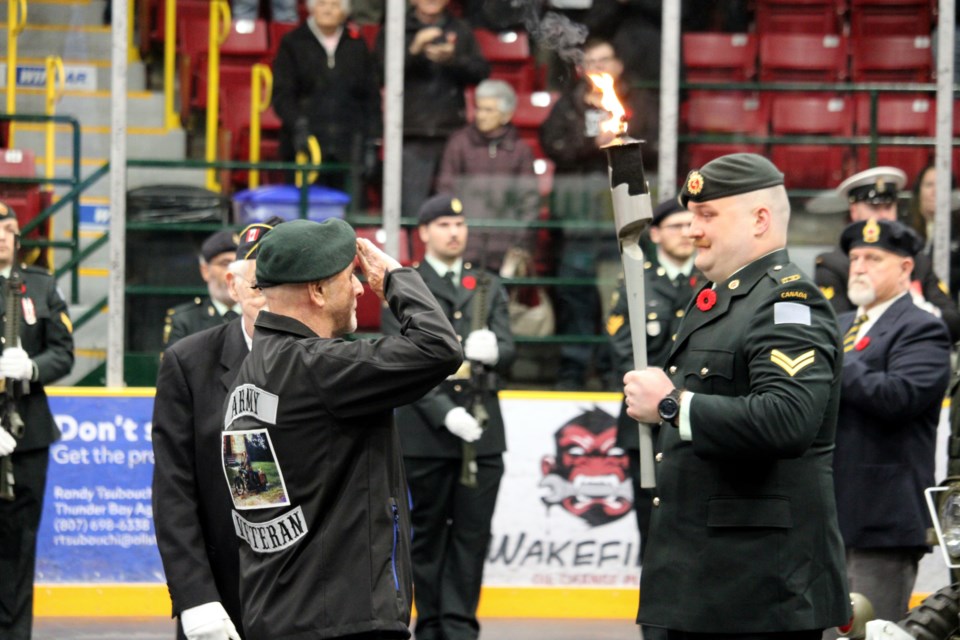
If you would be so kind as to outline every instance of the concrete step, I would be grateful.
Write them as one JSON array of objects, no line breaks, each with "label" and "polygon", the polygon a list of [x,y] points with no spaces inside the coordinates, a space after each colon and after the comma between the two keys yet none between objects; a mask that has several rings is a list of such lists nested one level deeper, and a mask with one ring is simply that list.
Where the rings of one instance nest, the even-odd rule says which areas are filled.
[{"label": "concrete step", "polygon": [[[78,0],[74,1],[58,0],[51,2],[43,0],[31,0],[27,4],[27,23],[33,25],[85,25],[98,26],[102,25],[103,12],[106,5],[106,0]],[[8,2],[0,2],[0,15],[6,19],[8,8]]]},{"label": "concrete step", "polygon": [[[63,61],[66,73],[69,78],[75,79],[83,89],[109,91],[112,86],[111,63],[109,57],[96,59],[81,59],[64,57]],[[45,56],[27,56],[20,53],[18,57],[18,68],[29,67],[35,79],[29,86],[42,89],[45,85]],[[147,74],[145,64],[140,61],[128,62],[127,77],[128,91],[145,91],[147,84],[146,78]],[[0,66],[5,74],[6,58],[0,56]],[[2,90],[5,99],[5,75],[3,75]],[[80,88],[75,83],[72,88]]]},{"label": "concrete step", "polygon": [[[182,159],[186,156],[186,133],[183,129],[139,128],[131,126],[128,130],[127,141],[127,158]],[[83,158],[110,157],[111,139],[109,127],[93,127],[81,126],[81,152]],[[43,125],[26,124],[17,126],[15,141],[18,148],[35,150],[38,161],[44,152],[45,134]],[[60,126],[56,128],[55,142],[58,159],[68,157],[72,150],[72,135],[69,127]]]},{"label": "concrete step", "polygon": [[[30,23],[28,9],[28,22],[17,39],[18,56],[44,58],[50,55],[57,55],[66,60],[87,60],[110,59],[112,54],[112,35],[110,26],[92,26],[64,24],[52,24],[43,25]],[[0,49],[6,50],[7,42],[7,31],[5,22],[0,24]]]},{"label": "concrete step", "polygon": [[[111,126],[112,97],[109,91],[86,92],[82,91],[71,91],[65,93],[56,106],[56,114],[61,115],[69,115],[75,117],[83,126]],[[162,93],[130,91],[127,98],[127,111],[128,125],[133,128],[164,127],[164,97]],[[17,91],[17,112],[22,113],[44,113],[46,100],[42,91],[33,89]]]}]

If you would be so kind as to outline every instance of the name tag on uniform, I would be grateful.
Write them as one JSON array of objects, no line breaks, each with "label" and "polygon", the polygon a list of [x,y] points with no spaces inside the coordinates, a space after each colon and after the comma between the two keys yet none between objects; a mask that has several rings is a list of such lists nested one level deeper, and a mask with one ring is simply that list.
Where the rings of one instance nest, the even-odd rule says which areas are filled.
[{"label": "name tag on uniform", "polygon": [[275,553],[289,547],[305,536],[308,530],[301,507],[296,508],[279,517],[264,523],[253,523],[240,516],[236,511],[232,512],[233,522],[237,536],[248,543],[253,551],[260,553]]},{"label": "name tag on uniform", "polygon": [[774,304],[774,321],[775,325],[786,324],[794,324],[811,325],[811,319],[810,308],[806,305],[793,302],[779,302]]}]

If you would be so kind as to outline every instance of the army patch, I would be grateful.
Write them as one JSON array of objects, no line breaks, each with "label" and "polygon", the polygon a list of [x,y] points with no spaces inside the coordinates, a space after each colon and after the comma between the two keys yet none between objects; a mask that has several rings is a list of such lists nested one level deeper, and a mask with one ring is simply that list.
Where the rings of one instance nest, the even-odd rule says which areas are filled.
[{"label": "army patch", "polygon": [[778,302],[774,304],[774,325],[789,324],[799,324],[809,326],[811,325],[811,315],[810,308],[806,305],[794,302]]},{"label": "army patch", "polygon": [[614,336],[620,328],[624,325],[625,321],[625,316],[617,314],[609,316],[607,323],[607,331],[609,336]]},{"label": "army patch", "polygon": [[773,363],[781,368],[791,377],[814,362],[815,358],[815,350],[810,350],[802,354],[796,358],[791,358],[777,349],[773,349],[770,358]]},{"label": "army patch", "polygon": [[269,424],[276,424],[276,419],[278,408],[278,396],[261,389],[252,384],[242,384],[233,390],[230,396],[224,420],[224,429],[228,428],[237,419],[244,416],[251,416],[262,422]]},{"label": "army patch", "polygon": [[795,274],[793,275],[784,277],[780,281],[781,284],[784,284],[796,281],[802,278],[800,274]]},{"label": "army patch", "polygon": [[65,327],[69,333],[72,333],[73,327],[71,320],[65,312],[61,312],[60,317],[61,322]]},{"label": "army patch", "polygon": [[806,300],[808,297],[808,293],[803,291],[797,290],[793,290],[780,293],[780,299],[785,299],[796,298]]}]

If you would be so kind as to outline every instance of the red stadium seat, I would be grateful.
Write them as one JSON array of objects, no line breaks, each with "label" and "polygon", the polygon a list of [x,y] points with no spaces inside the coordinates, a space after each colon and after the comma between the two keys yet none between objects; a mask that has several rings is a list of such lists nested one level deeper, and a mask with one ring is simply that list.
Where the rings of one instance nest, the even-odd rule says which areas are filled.
[{"label": "red stadium seat", "polygon": [[760,66],[760,80],[764,82],[773,81],[798,81],[835,82],[845,80],[847,76],[848,60],[847,61],[848,43],[844,36],[832,35],[821,36],[806,34],[763,34],[760,38],[759,54]]},{"label": "red stadium seat", "polygon": [[844,2],[835,0],[757,0],[756,13],[757,32],[761,34],[775,33],[837,34],[841,32]]},{"label": "red stadium seat", "polygon": [[299,24],[282,22],[270,22],[268,26],[269,32],[269,43],[270,49],[269,56],[271,60],[275,57],[282,39],[285,35],[299,26]]},{"label": "red stadium seat", "polygon": [[[368,283],[364,282],[363,287],[364,292],[357,301],[357,310],[358,332],[363,333],[379,332],[382,304],[378,297],[371,290]],[[366,238],[375,244],[383,250],[386,238],[384,230],[378,227],[356,227],[357,237]],[[413,264],[410,253],[410,244],[408,240],[408,230],[401,228],[399,242],[400,251],[397,259],[404,267]]]},{"label": "red stadium seat", "polygon": [[496,33],[483,29],[474,29],[474,35],[483,55],[491,65],[491,78],[501,79],[510,83],[517,92],[530,92],[539,88],[536,63],[530,52],[529,38],[526,32],[518,31],[508,31]]},{"label": "red stadium seat", "polygon": [[689,33],[683,35],[682,43],[683,51],[683,65],[687,82],[719,82],[726,81],[739,82],[751,80],[755,77],[757,65],[758,42],[755,35],[742,33]]},{"label": "red stadium seat", "polygon": [[930,0],[851,0],[850,24],[852,36],[905,35],[930,35],[933,26],[933,9]]},{"label": "red stadium seat", "polygon": [[[690,143],[686,148],[687,166],[688,170],[696,169],[721,156],[736,153],[751,153],[761,155],[765,154],[764,146],[759,144],[719,143]],[[683,174],[679,179],[686,178]]]},{"label": "red stadium seat", "polygon": [[732,92],[728,93],[693,92],[683,106],[682,110],[687,130],[693,133],[738,133],[759,136],[764,136],[768,133],[769,119],[769,100],[754,93]]},{"label": "red stadium seat", "polygon": [[[778,95],[773,98],[771,110],[771,133],[776,136],[785,135],[811,135],[850,136],[853,132],[853,106],[848,97],[821,95]],[[771,150],[771,159],[785,174],[785,183],[788,188],[834,188],[850,171],[853,165],[848,147],[835,145],[775,144]]]},{"label": "red stadium seat", "polygon": [[512,122],[517,128],[521,138],[530,145],[534,152],[535,157],[540,158],[544,156],[540,145],[539,130],[543,122],[548,116],[558,97],[558,93],[552,92],[539,91],[531,93],[522,93],[517,95],[517,107]]},{"label": "red stadium seat", "polygon": [[866,36],[853,38],[851,44],[851,59],[852,81],[857,82],[930,82],[932,77],[931,41],[929,35],[919,36],[888,36]]},{"label": "red stadium seat", "polygon": [[[165,38],[165,0],[150,0],[139,3],[139,17],[143,26],[142,33],[146,33],[146,37],[141,37],[140,45],[142,54],[146,54],[154,44],[162,45]],[[209,19],[210,9],[210,0],[176,0],[176,17],[178,26],[181,17],[190,20]]]},{"label": "red stadium seat", "polygon": [[[932,96],[924,94],[882,94],[878,97],[877,108],[877,134],[881,136],[910,136],[931,137],[935,135],[936,122],[935,115],[935,100]],[[870,147],[861,145],[857,150],[858,167],[863,168],[882,165],[900,167],[909,176],[917,175],[929,162],[932,151],[931,146],[917,147],[882,145],[877,148],[877,156],[875,162],[870,162]],[[867,135],[871,134],[870,97],[864,93],[856,97],[856,125],[858,134]]]},{"label": "red stadium seat", "polygon": [[375,50],[377,38],[379,37],[379,33],[381,29],[381,25],[377,24],[364,24],[359,26],[360,35],[367,45],[368,49],[372,52]]},{"label": "red stadium seat", "polygon": [[[247,84],[220,88],[220,157],[243,161],[249,160],[251,128],[251,90],[248,77]],[[260,157],[261,161],[279,161],[279,134],[283,124],[271,106],[259,115],[261,119],[261,134]],[[237,170],[232,172],[231,181],[235,184],[247,183],[247,170]],[[269,183],[283,180],[283,175],[271,179],[271,172],[261,172],[261,183]]]}]

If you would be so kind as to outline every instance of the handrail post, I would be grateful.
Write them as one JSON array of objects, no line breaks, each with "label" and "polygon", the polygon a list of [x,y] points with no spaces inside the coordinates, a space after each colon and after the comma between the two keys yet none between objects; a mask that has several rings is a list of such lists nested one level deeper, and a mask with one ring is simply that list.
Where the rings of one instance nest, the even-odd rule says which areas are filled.
[{"label": "handrail post", "polygon": [[164,48],[164,100],[165,126],[167,130],[180,127],[179,115],[174,106],[174,82],[176,46],[176,0],[164,0],[164,25],[165,29]]},{"label": "handrail post", "polygon": [[[260,162],[261,126],[261,119],[260,114],[268,108],[272,98],[273,77],[271,69],[265,64],[259,63],[253,66],[251,73],[250,137],[249,142],[249,162],[254,163]],[[260,174],[259,169],[252,169],[249,173],[249,188],[254,189],[259,186]]]},{"label": "handrail post", "polygon": [[[45,77],[46,81],[45,96],[45,114],[49,116],[55,115],[56,109],[56,104],[59,100],[65,87],[65,74],[62,59],[58,56],[48,56],[45,61]],[[52,119],[45,124],[45,177],[50,178],[55,177],[55,145],[56,125]]]},{"label": "handrail post", "polygon": [[871,167],[876,166],[878,157],[878,108],[879,92],[873,88],[869,93],[870,103],[870,133],[869,156],[869,163]]},{"label": "handrail post", "polygon": [[128,0],[128,62],[137,62],[140,60],[139,49],[135,41],[134,16],[136,15],[135,10],[135,0]]},{"label": "handrail post", "polygon": [[[208,55],[207,95],[206,136],[206,160],[213,163],[217,158],[218,116],[219,98],[219,69],[220,47],[230,33],[232,20],[229,6],[225,0],[212,0],[210,6]],[[206,187],[212,191],[221,192],[221,186],[218,182],[215,169],[209,169],[207,173]]]},{"label": "handrail post", "polygon": [[[75,186],[81,182],[81,132],[79,122],[75,119],[71,122],[73,137],[72,174]],[[75,259],[80,249],[80,197],[78,193],[72,200],[72,239],[71,259]],[[79,304],[79,266],[74,266],[71,275],[71,294],[73,304]]]},{"label": "handrail post", "polygon": [[[17,52],[17,43],[18,37],[25,27],[27,16],[27,9],[26,0],[8,0],[7,32],[7,87],[6,112],[11,115],[16,113]],[[8,148],[15,148],[15,123],[11,120],[8,135]]]}]

